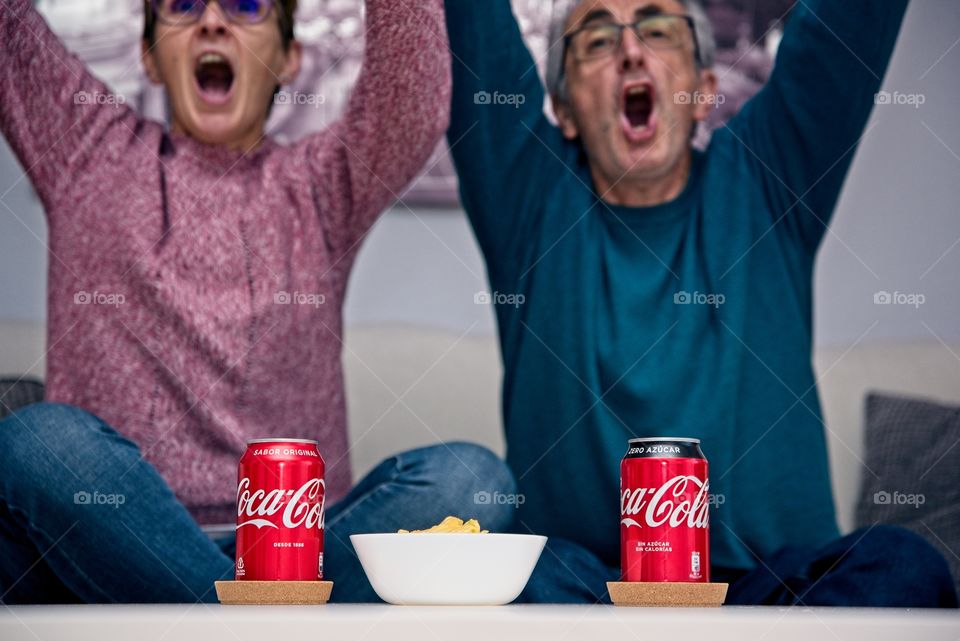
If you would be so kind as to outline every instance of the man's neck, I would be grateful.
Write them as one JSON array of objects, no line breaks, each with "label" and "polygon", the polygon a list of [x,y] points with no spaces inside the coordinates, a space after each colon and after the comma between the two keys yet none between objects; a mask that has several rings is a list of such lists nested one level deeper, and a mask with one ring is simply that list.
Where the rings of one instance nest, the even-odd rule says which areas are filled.
[{"label": "man's neck", "polygon": [[675,167],[664,175],[651,178],[634,178],[626,176],[616,181],[609,180],[592,170],[595,188],[605,203],[630,207],[650,207],[668,202],[678,197],[686,186],[690,173],[692,155],[688,152],[680,160]]}]

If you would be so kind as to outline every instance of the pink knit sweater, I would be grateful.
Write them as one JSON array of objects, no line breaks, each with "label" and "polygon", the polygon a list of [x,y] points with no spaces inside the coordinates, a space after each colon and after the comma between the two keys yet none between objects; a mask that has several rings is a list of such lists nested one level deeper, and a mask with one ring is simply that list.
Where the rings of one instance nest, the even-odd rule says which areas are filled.
[{"label": "pink knit sweater", "polygon": [[27,0],[3,0],[0,15],[0,130],[14,149],[43,202],[49,226],[47,399],[85,408],[135,442],[201,524],[235,519],[236,466],[249,438],[279,436],[317,439],[326,462],[329,501],[344,495],[350,483],[341,353],[342,307],[348,276],[362,238],[378,215],[415,176],[448,126],[450,74],[442,0],[367,0],[367,41],[363,70],[342,119],[330,129],[287,146],[267,140],[250,155],[204,145],[189,137],[165,134],[163,127],[106,98],[110,91],[69,54]]}]

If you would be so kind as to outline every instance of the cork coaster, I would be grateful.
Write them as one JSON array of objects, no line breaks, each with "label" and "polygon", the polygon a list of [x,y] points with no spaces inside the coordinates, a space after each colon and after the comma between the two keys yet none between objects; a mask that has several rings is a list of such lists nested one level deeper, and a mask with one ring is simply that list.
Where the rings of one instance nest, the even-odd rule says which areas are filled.
[{"label": "cork coaster", "polygon": [[326,604],[329,600],[333,585],[333,581],[216,581],[215,585],[218,598],[222,604],[229,605],[312,605]]},{"label": "cork coaster", "polygon": [[725,600],[728,587],[728,583],[692,583],[670,582],[608,582],[607,586],[613,603],[619,606],[674,607],[717,607],[722,605]]}]

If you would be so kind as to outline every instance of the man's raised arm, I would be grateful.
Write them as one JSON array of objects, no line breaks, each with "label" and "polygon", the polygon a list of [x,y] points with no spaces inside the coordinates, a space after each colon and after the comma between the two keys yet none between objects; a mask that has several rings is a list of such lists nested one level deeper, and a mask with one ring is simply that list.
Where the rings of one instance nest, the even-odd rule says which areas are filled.
[{"label": "man's raised arm", "polygon": [[730,122],[731,144],[744,144],[748,159],[769,193],[775,212],[789,212],[780,223],[799,239],[815,249],[823,235],[888,66],[908,0],[804,0],[797,3],[782,40],[773,73],[766,87]]},{"label": "man's raised arm", "polygon": [[508,0],[446,0],[447,21],[453,58],[453,95],[449,141],[458,173],[462,198],[484,252],[512,255],[511,243],[523,242],[524,230],[531,224],[532,208],[528,197],[539,192],[539,184],[544,178],[544,159],[554,160],[548,146],[558,144],[561,138],[559,130],[552,126],[543,113],[544,89],[532,57],[525,44]]}]

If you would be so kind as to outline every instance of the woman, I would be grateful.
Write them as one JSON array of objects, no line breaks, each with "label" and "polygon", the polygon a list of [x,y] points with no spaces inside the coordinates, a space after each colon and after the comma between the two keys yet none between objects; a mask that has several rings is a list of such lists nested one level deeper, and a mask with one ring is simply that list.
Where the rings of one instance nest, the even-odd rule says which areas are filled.
[{"label": "woman", "polygon": [[[326,576],[337,583],[333,598],[358,601],[375,598],[347,542],[349,533],[425,526],[458,509],[478,490],[503,489],[513,483],[503,464],[486,450],[462,444],[442,445],[397,455],[351,489],[340,356],[343,296],[359,243],[377,216],[418,172],[447,126],[450,91],[449,62],[441,0],[367,0],[366,60],[343,118],[328,130],[285,147],[264,136],[264,125],[276,91],[297,74],[302,50],[292,35],[295,0],[153,0],[147,4],[142,58],[149,79],[166,87],[171,113],[170,129],[139,118],[67,52],[27,0],[6,0],[0,14],[0,129],[17,154],[45,207],[50,233],[47,403],[30,406],[0,422],[0,602],[214,601],[213,581],[233,577],[232,537],[215,544],[197,525],[233,522],[237,463],[248,439],[267,436],[316,438],[327,461]],[[505,527],[510,507],[469,505],[486,528]],[[100,503],[82,498],[100,494],[114,499]]]}]

